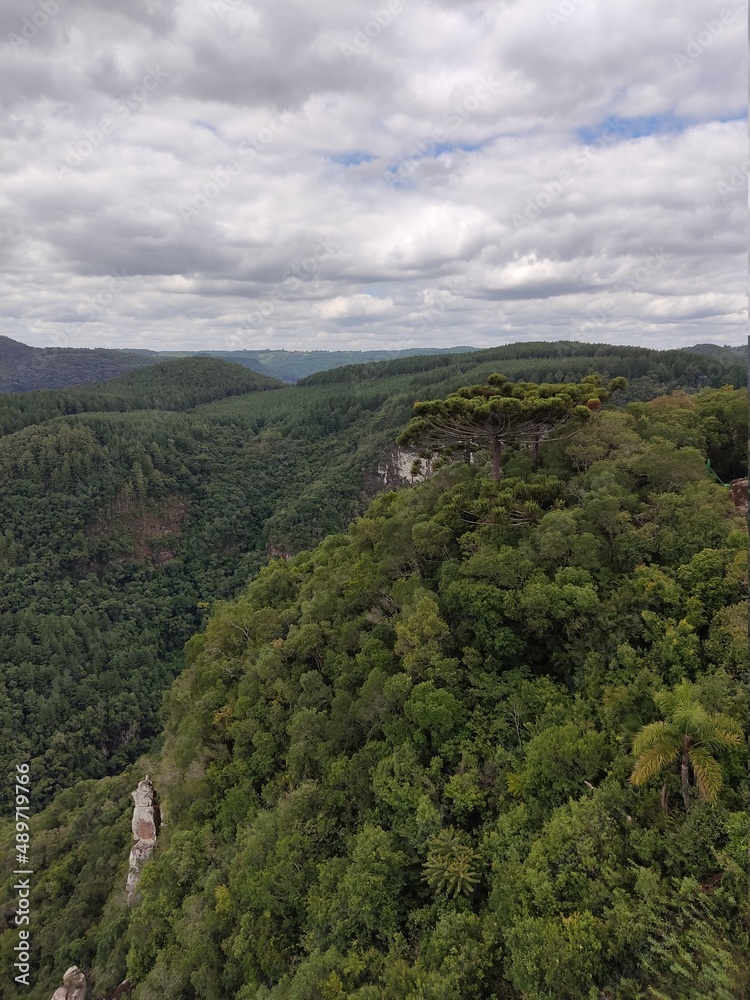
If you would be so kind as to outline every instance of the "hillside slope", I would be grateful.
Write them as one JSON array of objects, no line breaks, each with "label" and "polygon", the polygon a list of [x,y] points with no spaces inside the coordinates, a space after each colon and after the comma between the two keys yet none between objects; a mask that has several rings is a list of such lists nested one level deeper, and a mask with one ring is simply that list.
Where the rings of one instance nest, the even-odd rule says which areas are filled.
[{"label": "hillside slope", "polygon": [[135,369],[158,362],[160,358],[154,352],[92,348],[33,348],[4,336],[0,336],[0,392],[23,392],[35,389],[57,389],[69,386],[96,382],[113,378]]},{"label": "hillside slope", "polygon": [[[584,367],[586,358],[608,357],[635,367],[629,377],[641,378],[648,374],[664,376],[666,369],[652,370],[657,354],[681,385],[714,386],[717,373],[724,370],[725,381],[735,383],[738,371],[747,370],[746,348],[697,345],[675,351],[653,351],[602,344],[584,344],[571,341],[554,342],[528,341],[482,350],[469,347],[408,349],[397,351],[280,351],[268,350],[151,352],[147,351],[58,348],[35,349],[0,336],[0,392],[14,392],[88,384],[113,378],[125,372],[172,358],[211,357],[234,363],[287,383],[294,383],[314,374],[351,366],[376,365],[386,360],[405,361],[416,357],[416,368],[392,369],[404,371],[422,370],[426,359],[433,358],[436,365],[449,365],[456,355],[463,355],[470,366],[492,359],[562,359],[579,358]],[[562,365],[537,374],[538,380],[559,381],[569,370],[569,363],[564,360]],[[693,358],[690,364],[678,356],[686,352],[705,356],[703,361]],[[639,391],[642,398],[649,398],[650,387],[647,381]]]},{"label": "hillside slope", "polygon": [[[274,379],[292,383],[312,373],[341,366],[410,356],[444,353],[446,349],[428,348],[387,351],[294,351],[278,350],[200,351],[154,351],[131,349],[37,348],[0,336],[0,392],[23,392],[40,389],[58,389],[95,383],[115,378],[130,371],[175,358],[208,357],[236,364]],[[467,346],[447,349],[451,352],[468,352],[476,350]]]},{"label": "hillside slope", "polygon": [[[732,1000],[747,990],[745,748],[714,749],[724,784],[711,805],[693,780],[683,807],[679,768],[669,767],[639,789],[631,785],[634,734],[662,717],[657,693],[686,681],[703,712],[724,713],[736,728],[747,718],[747,532],[725,489],[709,479],[698,444],[705,429],[696,399],[680,394],[623,410],[603,409],[574,439],[548,446],[535,473],[522,452],[508,457],[504,482],[493,483],[479,466],[452,466],[419,486],[376,498],[363,517],[310,552],[266,566],[237,600],[215,604],[206,629],[187,644],[187,668],[170,689],[164,748],[125,775],[65,791],[34,823],[39,862],[33,900],[38,922],[33,1000],[46,1000],[69,963],[87,968],[96,1000],[129,976],[135,1000],[551,1000],[669,998]],[[156,856],[143,874],[140,903],[128,909],[123,901],[129,815],[127,793],[147,768],[160,792],[165,826]],[[7,962],[14,936],[9,929],[0,941]],[[6,973],[0,996],[11,997]]]},{"label": "hillside slope", "polygon": [[400,350],[346,351],[299,351],[275,350],[204,351],[199,354],[239,364],[289,383],[294,383],[312,374],[345,366],[372,363],[415,356],[429,356],[450,353],[474,353],[477,349],[469,347],[458,347],[445,349],[426,347]]},{"label": "hillside slope", "polygon": [[[213,600],[234,597],[272,554],[293,554],[344,528],[372,496],[411,465],[393,448],[394,437],[410,416],[413,399],[443,395],[467,381],[479,382],[498,362],[469,366],[454,359],[433,369],[393,375],[387,364],[384,378],[351,379],[352,368],[319,383],[280,388],[247,370],[210,359],[181,359],[128,376],[127,382],[74,393],[75,406],[95,405],[96,410],[47,419],[49,410],[69,405],[70,392],[11,397],[18,418],[41,420],[0,438],[0,634],[3,638],[3,678],[0,684],[0,763],[8,768],[21,752],[39,775],[36,791],[38,804],[80,779],[116,774],[151,746],[161,727],[161,694],[181,667],[181,646],[201,625]],[[697,448],[726,482],[745,470],[746,392],[706,389],[673,407],[663,407],[653,434]],[[195,393],[211,396],[232,388],[241,394],[194,407]],[[244,391],[252,384],[272,391]],[[212,375],[200,383],[198,371]],[[140,409],[160,404],[170,409]]]},{"label": "hillside slope", "polygon": [[157,362],[107,381],[87,386],[55,391],[44,390],[0,395],[0,435],[11,433],[31,424],[39,424],[56,416],[90,412],[128,412],[136,410],[187,410],[201,404],[231,396],[280,387],[279,381],[224,361],[206,358],[181,358]]}]

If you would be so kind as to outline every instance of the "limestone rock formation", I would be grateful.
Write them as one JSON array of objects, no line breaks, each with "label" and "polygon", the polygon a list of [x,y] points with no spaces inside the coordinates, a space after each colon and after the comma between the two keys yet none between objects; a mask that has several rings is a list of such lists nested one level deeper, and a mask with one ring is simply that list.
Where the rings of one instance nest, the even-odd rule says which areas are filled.
[{"label": "limestone rock formation", "polygon": [[150,778],[147,774],[145,779],[139,783],[135,791],[131,793],[135,803],[132,821],[132,830],[136,843],[130,851],[129,868],[126,885],[127,902],[132,902],[145,863],[152,855],[156,842],[158,830],[158,809],[154,789]]},{"label": "limestone rock formation", "polygon": [[747,515],[748,511],[748,478],[734,480],[730,485],[730,492],[734,505],[740,513]]},{"label": "limestone rock formation", "polygon": [[430,473],[430,463],[422,460],[420,473],[412,474],[411,468],[414,462],[419,459],[419,454],[415,451],[396,447],[389,450],[382,458],[377,470],[377,477],[384,486],[398,487],[408,485],[413,482],[422,482]]},{"label": "limestone rock formation", "polygon": [[86,1000],[87,990],[87,983],[85,974],[74,966],[67,970],[63,978],[63,986],[57,989],[53,995],[52,1000]]}]

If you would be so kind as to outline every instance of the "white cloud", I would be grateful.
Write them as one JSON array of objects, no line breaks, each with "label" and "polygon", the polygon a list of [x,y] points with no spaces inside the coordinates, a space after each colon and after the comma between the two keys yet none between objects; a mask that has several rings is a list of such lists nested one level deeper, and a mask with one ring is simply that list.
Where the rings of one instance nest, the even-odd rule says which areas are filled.
[{"label": "white cloud", "polygon": [[746,226],[745,5],[731,0],[710,8],[701,0],[628,0],[619,4],[517,0],[488,8],[475,1],[401,0],[375,32],[371,19],[387,2],[273,4],[272,0],[142,0],[57,3],[58,13],[25,24],[38,8],[24,0],[6,0],[0,11],[0,78],[6,99],[0,115],[0,250],[3,333],[34,344],[176,347],[481,346],[519,339],[573,337],[667,346],[699,341],[738,342],[745,336]]},{"label": "white cloud", "polygon": [[393,301],[389,299],[379,299],[367,294],[356,294],[348,297],[338,296],[319,305],[318,309],[320,316],[324,319],[334,320],[346,318],[352,318],[363,319],[367,317],[386,315],[393,307]]}]

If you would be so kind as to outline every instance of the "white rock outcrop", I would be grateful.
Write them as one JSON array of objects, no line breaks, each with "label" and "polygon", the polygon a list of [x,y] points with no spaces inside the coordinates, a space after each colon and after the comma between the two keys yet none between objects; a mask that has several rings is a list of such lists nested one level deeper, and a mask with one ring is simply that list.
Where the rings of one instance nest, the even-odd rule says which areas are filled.
[{"label": "white rock outcrop", "polygon": [[[389,450],[382,458],[379,464],[376,475],[385,486],[397,487],[407,485],[413,482],[422,482],[431,472],[431,466],[428,460],[420,460],[419,453],[408,449],[402,449],[397,447]],[[411,471],[413,463],[417,460],[421,461],[421,471],[413,476]]]},{"label": "white rock outcrop", "polygon": [[63,986],[57,989],[53,995],[52,1000],[86,1000],[87,992],[87,983],[85,974],[78,969],[78,967],[73,966],[67,970],[63,978]]},{"label": "white rock outcrop", "polygon": [[139,783],[135,791],[131,793],[135,803],[132,821],[132,831],[136,843],[131,850],[129,860],[129,868],[126,885],[127,902],[132,901],[145,864],[152,854],[157,840],[157,811],[155,793],[150,777],[146,775],[145,779]]}]

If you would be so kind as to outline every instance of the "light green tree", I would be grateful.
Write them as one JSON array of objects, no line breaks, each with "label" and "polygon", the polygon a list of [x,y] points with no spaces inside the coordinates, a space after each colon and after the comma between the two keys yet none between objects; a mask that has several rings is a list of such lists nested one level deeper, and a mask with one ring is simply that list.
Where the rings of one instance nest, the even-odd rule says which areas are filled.
[{"label": "light green tree", "polygon": [[[690,683],[684,680],[671,691],[658,692],[653,698],[664,719],[645,725],[633,740],[633,752],[636,758],[630,780],[633,785],[640,786],[650,779],[679,763],[681,775],[682,795],[686,813],[690,808],[691,775],[701,798],[714,804],[723,786],[721,767],[716,756],[730,749],[744,745],[744,738],[740,727],[732,718],[720,713],[708,713],[698,700]],[[666,811],[667,803],[665,787],[662,791],[662,803]]]}]

